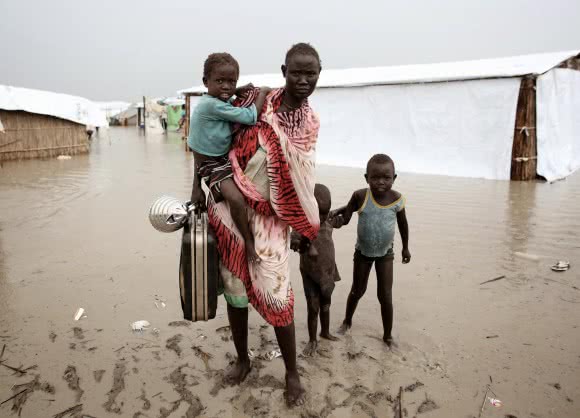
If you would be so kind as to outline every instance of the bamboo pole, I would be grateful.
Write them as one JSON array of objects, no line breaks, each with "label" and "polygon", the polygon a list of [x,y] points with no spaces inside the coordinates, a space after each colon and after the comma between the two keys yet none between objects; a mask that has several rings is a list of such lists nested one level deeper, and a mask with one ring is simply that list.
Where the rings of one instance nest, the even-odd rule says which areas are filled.
[{"label": "bamboo pole", "polygon": [[514,137],[512,149],[511,172],[511,179],[523,181],[536,179],[537,173],[537,146],[536,123],[536,77],[528,76],[521,81],[517,107]]},{"label": "bamboo pole", "polygon": [[146,130],[146,99],[144,95],[143,97],[143,128],[145,132]]}]

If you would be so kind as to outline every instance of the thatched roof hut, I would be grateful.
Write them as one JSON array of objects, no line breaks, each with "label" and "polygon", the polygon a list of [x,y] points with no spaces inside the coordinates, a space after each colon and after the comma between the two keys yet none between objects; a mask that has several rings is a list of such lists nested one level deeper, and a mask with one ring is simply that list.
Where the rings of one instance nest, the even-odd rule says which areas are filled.
[{"label": "thatched roof hut", "polygon": [[0,161],[33,158],[46,158],[64,154],[69,155],[89,152],[89,141],[87,133],[87,126],[102,127],[108,126],[105,114],[96,104],[84,98],[44,91],[13,87],[0,85],[0,149]]}]

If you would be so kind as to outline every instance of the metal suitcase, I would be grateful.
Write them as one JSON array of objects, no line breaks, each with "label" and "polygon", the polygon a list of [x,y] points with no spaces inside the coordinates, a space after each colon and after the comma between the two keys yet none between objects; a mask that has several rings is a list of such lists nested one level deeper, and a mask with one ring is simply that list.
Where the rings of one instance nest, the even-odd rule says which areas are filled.
[{"label": "metal suitcase", "polygon": [[182,307],[184,318],[191,321],[206,321],[216,316],[219,281],[218,254],[215,236],[208,222],[207,213],[196,213],[191,210],[183,231],[181,250],[179,274],[179,283]]}]

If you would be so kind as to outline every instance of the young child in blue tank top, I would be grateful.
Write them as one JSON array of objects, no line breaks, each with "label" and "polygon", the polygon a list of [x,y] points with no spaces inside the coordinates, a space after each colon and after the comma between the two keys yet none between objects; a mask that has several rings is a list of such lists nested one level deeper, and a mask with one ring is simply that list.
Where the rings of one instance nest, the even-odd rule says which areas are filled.
[{"label": "young child in blue tank top", "polygon": [[338,332],[344,334],[351,328],[353,316],[359,300],[365,293],[371,268],[374,262],[377,279],[377,293],[381,308],[383,327],[383,340],[390,348],[394,344],[392,335],[393,313],[392,295],[394,251],[393,246],[395,231],[395,223],[398,225],[402,242],[402,261],[405,265],[410,262],[411,256],[408,246],[409,229],[405,211],[405,200],[401,193],[391,189],[396,178],[394,163],[391,158],[383,154],[376,154],[368,161],[365,176],[369,188],[355,191],[347,205],[330,213],[336,227],[348,224],[354,212],[358,212],[357,242],[355,246],[352,287],[347,302],[345,318]]}]

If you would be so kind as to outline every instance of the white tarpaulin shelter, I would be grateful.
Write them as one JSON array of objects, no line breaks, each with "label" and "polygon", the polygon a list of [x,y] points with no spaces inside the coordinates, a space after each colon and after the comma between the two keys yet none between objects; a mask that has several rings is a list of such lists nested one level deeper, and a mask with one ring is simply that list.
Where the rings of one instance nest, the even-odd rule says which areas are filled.
[{"label": "white tarpaulin shelter", "polygon": [[100,109],[105,112],[105,114],[108,119],[121,113],[128,109],[132,104],[128,102],[118,101],[112,101],[110,102],[96,102]]},{"label": "white tarpaulin shelter", "polygon": [[96,103],[84,98],[80,97],[46,91],[0,85],[0,109],[11,111],[25,111],[30,113],[39,114],[56,117],[89,126],[104,127],[109,126],[105,114]]},{"label": "white tarpaulin shelter", "polygon": [[[312,106],[322,119],[317,154],[319,163],[364,167],[369,157],[376,153],[386,153],[392,156],[399,171],[495,179],[510,179],[516,115],[521,81],[524,76],[547,74],[538,78],[538,112],[557,102],[560,112],[554,108],[544,115],[538,114],[538,124],[548,118],[552,127],[549,134],[540,139],[540,126],[538,126],[538,173],[551,180],[577,169],[578,152],[567,162],[563,161],[562,153],[580,140],[580,129],[572,129],[574,125],[573,111],[580,112],[580,92],[575,81],[580,73],[573,70],[552,70],[566,60],[578,55],[580,50],[493,59],[448,63],[334,70],[322,70],[316,93],[311,98]],[[561,71],[574,72],[574,76],[567,75],[566,88],[558,82],[559,89],[570,89],[568,94],[546,103],[541,97],[540,88],[545,90],[551,73],[557,74]],[[281,87],[284,83],[281,73],[239,77],[238,86],[250,82],[257,86]],[[181,90],[179,94],[199,94],[207,91],[203,85]],[[541,170],[547,157],[558,169]],[[563,75],[554,76],[563,81]]]},{"label": "white tarpaulin shelter", "polygon": [[566,177],[580,168],[580,71],[557,68],[539,77],[537,83],[537,116],[538,165],[537,170],[538,174],[550,181]]}]

